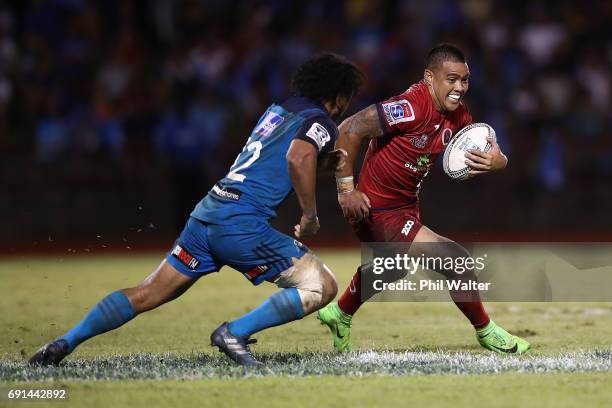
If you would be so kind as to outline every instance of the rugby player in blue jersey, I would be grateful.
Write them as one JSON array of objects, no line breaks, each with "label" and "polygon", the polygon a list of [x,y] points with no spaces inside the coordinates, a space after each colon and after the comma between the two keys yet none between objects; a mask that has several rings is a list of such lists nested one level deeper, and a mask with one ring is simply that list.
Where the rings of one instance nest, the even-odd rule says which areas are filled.
[{"label": "rugby player in blue jersey", "polygon": [[338,130],[334,120],[343,114],[363,81],[363,75],[357,67],[341,56],[331,53],[320,53],[302,64],[293,75],[291,85],[295,94],[281,104],[272,104],[260,118],[241,152],[225,177],[217,182],[191,213],[183,231],[159,267],[138,286],[113,292],[97,304],[77,325],[55,340],[41,347],[29,360],[30,364],[44,365],[57,364],[85,340],[123,325],[141,313],[155,308],[178,297],[200,278],[227,265],[240,272],[256,286],[264,281],[273,282],[281,289],[254,310],[235,320],[221,324],[211,335],[211,343],[240,365],[261,365],[250,352],[249,345],[255,341],[250,336],[264,329],[299,319],[325,306],[335,297],[337,290],[335,278],[325,264],[297,240],[272,228],[269,222],[276,215],[275,210],[291,192],[295,191],[303,214],[294,232],[297,239],[316,234],[319,228],[315,192],[317,171],[334,171],[343,167],[346,152],[333,149]]}]

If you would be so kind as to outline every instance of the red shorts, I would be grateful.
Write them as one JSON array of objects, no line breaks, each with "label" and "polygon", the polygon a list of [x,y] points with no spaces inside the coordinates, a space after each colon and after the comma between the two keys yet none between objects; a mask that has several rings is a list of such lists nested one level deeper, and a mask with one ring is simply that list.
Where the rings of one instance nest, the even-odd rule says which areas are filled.
[{"label": "red shorts", "polygon": [[369,216],[364,220],[351,222],[354,231],[361,242],[413,242],[416,235],[422,226],[420,219],[419,208],[418,202],[411,205],[389,210],[375,211],[370,211]]}]

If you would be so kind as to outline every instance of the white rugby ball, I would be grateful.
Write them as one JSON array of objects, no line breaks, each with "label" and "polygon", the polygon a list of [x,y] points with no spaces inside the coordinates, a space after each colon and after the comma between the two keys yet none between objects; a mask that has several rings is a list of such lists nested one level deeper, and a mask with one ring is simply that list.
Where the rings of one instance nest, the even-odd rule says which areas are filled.
[{"label": "white rugby ball", "polygon": [[485,123],[473,123],[460,130],[450,142],[446,148],[443,159],[443,166],[444,170],[449,177],[459,180],[464,180],[468,178],[468,174],[471,169],[465,162],[466,160],[465,153],[469,150],[479,150],[487,153],[491,148],[491,144],[485,139],[489,136],[496,138],[494,128]]}]

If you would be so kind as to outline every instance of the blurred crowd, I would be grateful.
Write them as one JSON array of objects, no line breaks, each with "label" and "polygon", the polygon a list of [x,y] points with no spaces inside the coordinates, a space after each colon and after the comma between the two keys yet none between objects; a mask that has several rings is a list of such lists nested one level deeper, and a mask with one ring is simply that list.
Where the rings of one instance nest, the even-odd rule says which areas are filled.
[{"label": "blurred crowd", "polygon": [[[365,72],[369,80],[352,105],[352,112],[400,92],[421,78],[426,51],[437,42],[450,41],[464,48],[472,74],[467,101],[475,119],[493,125],[503,149],[510,155],[510,167],[493,180],[477,181],[468,188],[438,184],[424,190],[435,216],[461,230],[491,227],[514,231],[521,222],[527,230],[598,230],[612,226],[608,213],[612,194],[608,183],[612,173],[611,95],[612,37],[612,1],[394,0],[301,1],[163,0],[138,1],[128,0],[29,0],[0,5],[0,171],[13,206],[19,207],[31,189],[71,194],[76,190],[114,191],[124,182],[126,192],[161,189],[174,197],[174,217],[182,222],[187,211],[231,163],[261,112],[273,101],[282,101],[288,94],[288,75],[307,57],[319,50],[332,50],[352,58]],[[442,214],[448,209],[449,191],[471,200],[485,200],[497,209],[497,222],[473,222],[469,211],[446,220]]]}]

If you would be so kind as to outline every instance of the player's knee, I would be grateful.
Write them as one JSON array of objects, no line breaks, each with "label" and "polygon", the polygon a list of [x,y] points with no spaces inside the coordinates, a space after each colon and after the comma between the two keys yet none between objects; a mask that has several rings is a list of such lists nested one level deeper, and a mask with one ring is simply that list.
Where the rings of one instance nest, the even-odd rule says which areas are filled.
[{"label": "player's knee", "polygon": [[164,302],[160,295],[154,291],[150,285],[142,284],[133,288],[123,289],[123,292],[128,299],[135,313],[137,314],[151,310],[163,304]]},{"label": "player's knee", "polygon": [[313,272],[313,277],[310,284],[301,287],[297,287],[303,305],[304,315],[311,313],[323,307],[332,301],[336,295],[338,290],[337,283],[334,276],[326,265],[321,262]]},{"label": "player's knee", "polygon": [[334,276],[330,270],[322,261],[312,254],[308,253],[294,263],[293,267],[282,273],[277,283],[281,287],[293,287],[297,289],[301,299],[304,313],[306,315],[321,308],[333,300],[337,293],[338,287]]},{"label": "player's knee", "polygon": [[328,304],[334,299],[337,294],[338,290],[337,282],[334,275],[328,267],[324,264],[322,264],[323,267],[323,271],[321,271],[322,283],[322,294],[321,301],[319,307],[323,307]]},{"label": "player's knee", "polygon": [[143,312],[147,310],[147,301],[145,292],[138,286],[137,287],[122,289],[122,291],[129,301],[135,313],[138,314]]},{"label": "player's knee", "polygon": [[450,240],[447,242],[437,244],[441,246],[441,250],[444,259],[452,259],[455,261],[449,264],[438,271],[440,272],[450,279],[472,279],[474,274],[473,269],[467,267],[468,263],[467,261],[471,256],[470,252],[460,244]]}]

